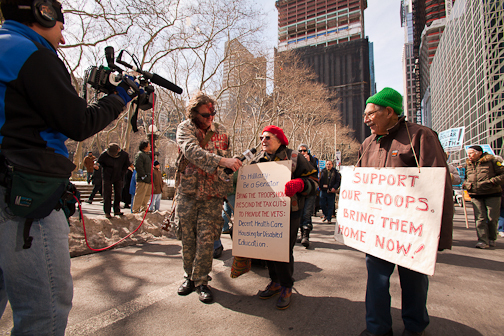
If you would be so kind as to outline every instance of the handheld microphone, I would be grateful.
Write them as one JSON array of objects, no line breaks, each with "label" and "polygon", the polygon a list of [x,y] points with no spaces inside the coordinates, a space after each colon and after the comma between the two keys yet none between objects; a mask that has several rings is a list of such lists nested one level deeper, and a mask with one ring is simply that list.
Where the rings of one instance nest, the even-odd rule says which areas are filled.
[{"label": "handheld microphone", "polygon": [[[246,159],[251,160],[256,152],[256,149],[254,148],[245,151],[242,156],[242,157],[238,159],[243,162]],[[227,174],[232,174],[233,172],[234,171],[230,168],[225,168],[224,171]]]}]

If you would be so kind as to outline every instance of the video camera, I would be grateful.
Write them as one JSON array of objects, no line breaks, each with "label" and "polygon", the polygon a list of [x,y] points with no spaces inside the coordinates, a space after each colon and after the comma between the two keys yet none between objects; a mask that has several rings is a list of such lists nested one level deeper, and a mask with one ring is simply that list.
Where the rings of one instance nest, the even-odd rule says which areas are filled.
[{"label": "video camera", "polygon": [[[114,48],[110,46],[105,48],[105,55],[108,67],[102,65],[98,66],[92,66],[86,70],[82,95],[84,99],[87,99],[87,84],[99,92],[107,94],[112,93],[122,80],[132,88],[140,92],[137,97],[133,102],[137,105],[137,109],[131,120],[133,131],[137,131],[136,120],[137,122],[138,109],[147,110],[153,107],[154,97],[154,88],[151,83],[158,85],[178,94],[184,92],[181,88],[155,73],[151,73],[147,71],[141,70],[138,60],[135,55],[131,55],[126,50],[121,50],[116,60],[121,65],[138,73],[139,75],[133,77],[114,63]],[[123,53],[128,53],[133,61],[134,65],[129,64],[122,60]]]}]

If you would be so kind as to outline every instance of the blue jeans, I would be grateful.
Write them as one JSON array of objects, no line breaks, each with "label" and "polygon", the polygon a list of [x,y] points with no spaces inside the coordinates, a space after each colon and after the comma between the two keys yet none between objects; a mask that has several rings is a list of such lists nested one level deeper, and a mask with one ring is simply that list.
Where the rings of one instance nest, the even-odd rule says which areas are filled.
[{"label": "blue jeans", "polygon": [[[235,201],[235,194],[234,194],[226,196],[229,203],[225,202],[224,203],[224,209],[222,212],[222,217],[224,221],[223,230],[221,231],[227,231],[230,229],[229,226],[229,221],[228,217],[232,217],[233,211],[231,208],[231,205],[234,209]],[[228,215],[229,216],[226,216],[226,212]]]},{"label": "blue jeans", "polygon": [[312,195],[314,196],[309,196],[305,198],[304,208],[303,209],[303,214],[300,223],[300,227],[306,226],[311,230],[313,229],[312,220],[312,216],[314,209],[316,195]]},{"label": "blue jeans", "polygon": [[[227,202],[224,202],[224,208],[222,212],[222,217],[224,221],[223,229],[222,230],[223,232],[229,230],[229,220],[225,213],[225,212],[231,217],[233,213],[233,211]],[[235,199],[235,194],[231,195],[227,196],[228,201],[234,209]],[[222,246],[222,241],[221,243],[220,237],[218,240],[214,241],[214,250]]]},{"label": "blue jeans", "polygon": [[500,216],[498,222],[498,232],[504,232],[504,208],[501,208],[500,211]]},{"label": "blue jeans", "polygon": [[[391,307],[391,297],[389,292],[390,282],[390,278],[396,265],[386,261],[370,255],[366,255],[366,263],[368,274],[366,296],[366,326],[367,330],[374,334],[382,334],[388,332],[392,327],[392,319],[390,311]],[[420,332],[424,330],[429,323],[429,317],[427,313],[426,305],[428,288],[428,276],[424,274],[420,273],[398,266],[402,295],[402,318],[406,329],[413,332]]]},{"label": "blue jeans", "polygon": [[6,206],[4,199],[5,188],[0,187],[0,317],[4,312],[8,297],[13,313],[14,326],[12,330],[13,335],[23,334],[30,335],[64,335],[68,316],[72,305],[73,289],[72,278],[70,272],[70,260],[68,242],[69,227],[63,211],[57,211],[53,210],[51,214],[43,219],[34,221],[29,234],[34,238],[30,249],[23,249],[23,230],[25,219],[7,214],[4,210]]},{"label": "blue jeans", "polygon": [[322,210],[323,214],[326,219],[330,221],[334,212],[335,202],[335,193],[328,193],[327,191],[321,190],[320,193],[320,206]]},{"label": "blue jeans", "polygon": [[160,205],[161,199],[162,194],[153,194],[153,198],[150,206],[149,211],[155,211],[160,209]]}]

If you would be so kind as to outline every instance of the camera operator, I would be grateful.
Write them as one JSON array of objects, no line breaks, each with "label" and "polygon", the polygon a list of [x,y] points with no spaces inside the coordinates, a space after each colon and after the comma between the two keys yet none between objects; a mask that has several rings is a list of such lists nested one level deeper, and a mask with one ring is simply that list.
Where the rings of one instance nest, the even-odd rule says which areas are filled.
[{"label": "camera operator", "polygon": [[[12,335],[64,335],[72,302],[73,291],[68,244],[69,227],[64,212],[57,209],[57,204],[68,184],[68,179],[75,167],[69,159],[65,142],[67,138],[82,141],[103,129],[121,113],[125,106],[133,97],[127,94],[128,86],[123,82],[109,91],[118,93],[109,95],[90,106],[79,97],[71,83],[70,75],[57,54],[57,48],[66,42],[63,37],[64,21],[61,4],[55,0],[0,0],[0,7],[5,20],[0,29],[0,177],[0,220],[0,316],[4,312],[8,297],[13,313],[14,325]],[[38,191],[41,195],[32,194],[28,197],[3,197],[15,194],[21,188]],[[18,205],[32,211],[23,216],[19,215]]]}]

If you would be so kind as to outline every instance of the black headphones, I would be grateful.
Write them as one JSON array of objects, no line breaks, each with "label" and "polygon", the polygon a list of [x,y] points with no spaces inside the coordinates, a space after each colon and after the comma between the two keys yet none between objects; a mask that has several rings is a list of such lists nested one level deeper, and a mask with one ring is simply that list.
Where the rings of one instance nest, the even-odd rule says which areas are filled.
[{"label": "black headphones", "polygon": [[46,28],[51,28],[55,26],[57,19],[57,12],[54,8],[51,0],[33,0],[32,10],[33,14],[37,23]]}]

